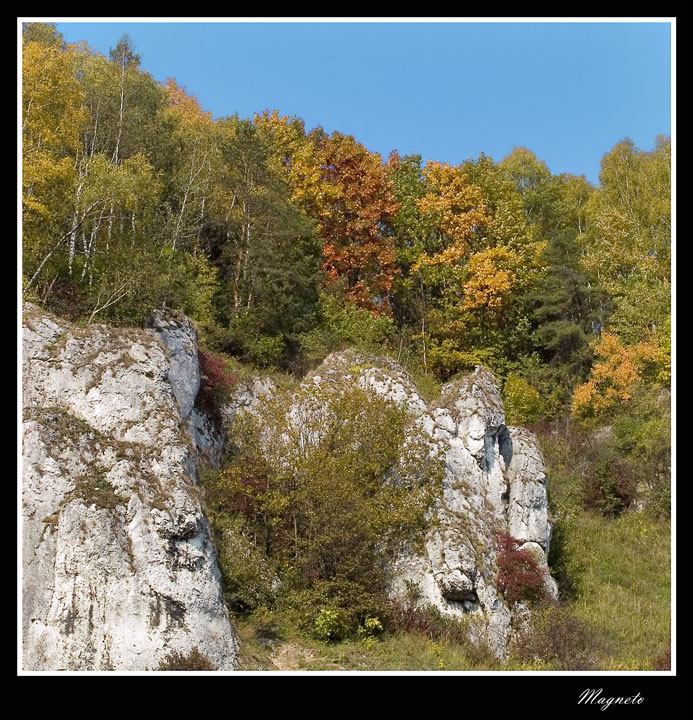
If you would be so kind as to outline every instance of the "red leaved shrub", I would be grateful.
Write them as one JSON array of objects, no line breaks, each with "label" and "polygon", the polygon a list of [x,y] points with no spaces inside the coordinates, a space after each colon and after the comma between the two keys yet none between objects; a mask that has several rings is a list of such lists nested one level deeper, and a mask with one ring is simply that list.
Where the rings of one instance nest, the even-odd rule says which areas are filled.
[{"label": "red leaved shrub", "polygon": [[542,600],[545,596],[544,571],[538,564],[532,553],[525,549],[520,549],[521,541],[508,535],[499,533],[496,537],[497,548],[498,584],[508,601],[513,602],[521,600],[532,601]]},{"label": "red leaved shrub", "polygon": [[213,413],[221,400],[222,402],[238,381],[235,376],[227,372],[225,368],[225,360],[221,357],[208,352],[198,351],[201,379],[198,403],[204,409]]}]

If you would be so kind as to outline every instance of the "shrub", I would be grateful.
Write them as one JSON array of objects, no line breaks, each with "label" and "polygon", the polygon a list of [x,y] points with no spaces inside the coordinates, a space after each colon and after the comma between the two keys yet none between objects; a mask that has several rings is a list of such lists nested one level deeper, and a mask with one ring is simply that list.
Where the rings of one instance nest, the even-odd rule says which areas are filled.
[{"label": "shrub", "polygon": [[317,638],[326,642],[342,640],[350,633],[351,629],[346,613],[343,610],[334,608],[323,608],[315,620],[314,625],[314,633]]},{"label": "shrub", "polygon": [[604,456],[599,456],[593,467],[584,480],[583,496],[585,507],[597,510],[607,516],[617,516],[632,505],[637,496],[637,480],[630,464],[626,459],[618,458],[607,452]]},{"label": "shrub", "polygon": [[358,634],[362,636],[373,637],[379,634],[383,631],[383,626],[381,622],[378,618],[371,617],[367,617],[362,626],[358,629]]},{"label": "shrub", "polygon": [[342,610],[351,634],[367,619],[383,617],[391,559],[403,545],[421,541],[429,525],[428,513],[438,493],[442,466],[429,458],[429,450],[423,439],[407,437],[408,416],[402,409],[345,379],[338,389],[313,387],[274,398],[261,406],[261,418],[247,415],[236,422],[232,439],[236,453],[232,462],[205,489],[206,499],[215,512],[241,518],[244,537],[254,543],[276,568],[282,589],[276,594],[283,607],[293,613],[300,625],[310,632],[323,609]]},{"label": "shrub", "polygon": [[[250,521],[254,521],[258,513],[264,513],[264,504],[270,502],[268,494],[271,490],[272,470],[264,460],[256,455],[243,454],[239,456],[235,462],[223,468],[216,477],[213,488],[209,488],[207,495],[209,501],[216,509],[242,515]],[[269,536],[260,544],[268,551]]]},{"label": "shrub", "polygon": [[223,357],[208,352],[198,351],[201,381],[198,401],[201,407],[210,412],[215,413],[219,404],[227,398],[237,381],[235,376],[227,372],[226,363]]},{"label": "shrub", "polygon": [[371,352],[384,354],[394,341],[396,327],[392,319],[384,314],[376,315],[372,312],[349,302],[345,302],[326,292],[322,292],[320,302],[322,317],[320,325],[312,330],[300,335],[301,352],[310,366],[320,362],[330,353],[348,346],[355,347]]},{"label": "shrub", "polygon": [[281,334],[274,336],[262,336],[252,339],[248,339],[245,344],[246,352],[249,360],[253,363],[261,367],[274,367],[278,366],[285,350],[285,339]]},{"label": "shrub", "polygon": [[504,403],[507,422],[522,425],[535,422],[542,416],[544,409],[542,399],[538,391],[522,378],[511,373],[507,378],[504,385]]},{"label": "shrub", "polygon": [[514,643],[514,651],[523,662],[534,662],[538,660],[548,663],[554,668],[560,670],[589,670],[598,669],[597,657],[603,650],[603,641],[594,630],[576,617],[567,606],[547,606],[540,612],[535,612],[529,627]]},{"label": "shrub", "polygon": [[282,592],[278,595],[277,605],[297,626],[310,633],[315,635],[315,623],[325,608],[337,612],[342,629],[339,633],[339,640],[354,635],[361,635],[360,631],[368,617],[384,624],[388,611],[388,605],[385,596],[386,591],[380,568],[368,571],[367,577],[362,580],[353,580],[339,575],[334,578],[315,577],[307,584],[304,568],[295,567],[283,573],[282,582]]},{"label": "shrub", "polygon": [[513,602],[524,600],[534,602],[544,599],[545,595],[545,574],[530,551],[518,547],[523,542],[505,534],[498,534],[496,538],[497,546],[498,584],[508,601]]},{"label": "shrub", "polygon": [[196,646],[187,655],[182,652],[173,652],[166,657],[159,665],[158,670],[163,671],[216,671],[218,668],[211,663],[199,650]]},{"label": "shrub", "polygon": [[242,524],[233,518],[221,516],[215,513],[210,513],[212,522],[214,540],[223,582],[224,598],[228,607],[234,612],[241,614],[252,612],[257,608],[271,605],[274,601],[274,587],[276,576],[273,566],[267,557],[251,538],[246,537],[242,531]]},{"label": "shrub", "polygon": [[547,560],[551,569],[551,573],[558,585],[560,600],[572,600],[578,595],[578,584],[581,568],[577,566],[570,553],[569,540],[572,529],[573,521],[563,515],[558,515],[554,520],[549,553]]}]

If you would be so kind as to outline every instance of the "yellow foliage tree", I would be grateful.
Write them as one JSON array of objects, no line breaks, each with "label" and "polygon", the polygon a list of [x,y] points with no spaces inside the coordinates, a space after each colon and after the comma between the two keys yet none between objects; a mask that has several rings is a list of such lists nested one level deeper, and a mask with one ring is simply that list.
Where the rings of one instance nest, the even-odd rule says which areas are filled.
[{"label": "yellow foliage tree", "polygon": [[477,230],[488,225],[491,221],[484,199],[482,191],[478,186],[471,184],[459,168],[429,160],[422,173],[429,191],[417,201],[417,207],[422,216],[433,218],[435,224],[446,236],[449,244],[440,252],[422,255],[412,269],[415,271],[424,265],[452,264],[466,257],[469,251],[468,241]]},{"label": "yellow foliage tree", "polygon": [[517,276],[515,270],[521,262],[520,256],[506,247],[495,247],[473,254],[470,258],[467,267],[469,277],[463,287],[465,299],[462,306],[462,310],[472,310],[480,308],[497,311],[503,307],[504,299],[508,297],[515,284]]},{"label": "yellow foliage tree", "polygon": [[173,136],[179,144],[180,151],[177,158],[177,162],[172,171],[178,203],[177,211],[172,219],[171,244],[173,249],[198,235],[205,215],[205,206],[211,191],[212,177],[219,153],[214,139],[212,113],[203,111],[197,99],[188,93],[171,78],[167,78],[165,88],[170,102],[166,112],[176,120],[177,126]]},{"label": "yellow foliage tree", "polygon": [[325,158],[319,143],[312,142],[306,134],[304,122],[300,119],[280,116],[276,109],[270,113],[268,109],[254,116],[254,124],[261,136],[268,139],[275,149],[275,154],[288,178],[292,191],[292,201],[304,212],[314,217],[318,217],[338,201],[339,193],[337,187],[324,181],[324,170]]},{"label": "yellow foliage tree", "polygon": [[600,341],[593,344],[595,355],[600,359],[593,367],[589,381],[575,388],[572,403],[572,413],[577,416],[602,415],[619,405],[628,403],[641,379],[648,364],[660,362],[662,357],[658,344],[653,341],[642,342],[628,347],[624,346],[618,336],[610,332],[603,332]]},{"label": "yellow foliage tree", "polygon": [[86,120],[86,111],[83,104],[84,97],[76,77],[74,46],[64,46],[59,42],[48,44],[28,40],[22,47],[22,140],[23,268],[26,273],[25,292],[29,290],[46,263],[66,239],[63,229],[71,210],[77,177],[74,159],[80,147],[80,131]]},{"label": "yellow foliage tree", "polygon": [[212,113],[203,111],[197,99],[193,96],[188,94],[184,88],[178,85],[174,78],[167,78],[165,87],[168,97],[171,110],[175,115],[179,117],[184,124],[192,127],[197,126],[207,127],[211,125],[212,121]]},{"label": "yellow foliage tree", "polygon": [[86,119],[82,93],[74,71],[74,48],[70,46],[63,48],[58,43],[47,45],[32,41],[23,45],[22,60],[22,179],[25,222],[29,222],[37,216],[48,219],[62,197],[57,188],[64,188],[74,181],[73,157],[80,145],[80,130]]}]

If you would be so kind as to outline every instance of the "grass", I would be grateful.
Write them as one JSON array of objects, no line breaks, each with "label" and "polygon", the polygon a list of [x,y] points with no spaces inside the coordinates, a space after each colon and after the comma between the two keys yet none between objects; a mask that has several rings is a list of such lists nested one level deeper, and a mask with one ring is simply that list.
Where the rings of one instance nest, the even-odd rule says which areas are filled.
[{"label": "grass", "polygon": [[459,671],[470,670],[499,669],[481,665],[465,645],[431,639],[422,633],[412,632],[385,633],[379,638],[352,638],[333,643],[322,642],[299,630],[279,613],[266,614],[239,617],[235,623],[240,649],[238,670],[257,671],[299,670],[312,671],[434,671],[447,670]]},{"label": "grass", "polygon": [[572,603],[576,616],[591,623],[603,636],[612,649],[603,659],[604,669],[651,670],[655,658],[666,646],[670,638],[671,585],[670,580],[670,525],[660,520],[656,520],[641,512],[627,513],[616,519],[609,519],[585,510],[576,517],[567,541],[568,565],[576,568],[576,596]]},{"label": "grass", "polygon": [[555,572],[562,594],[578,618],[590,624],[603,638],[609,650],[602,653],[599,664],[606,670],[653,670],[656,659],[666,648],[670,640],[671,614],[671,521],[644,510],[630,510],[613,519],[582,506],[582,485],[585,474],[590,472],[590,466],[581,462],[578,452],[559,436],[538,434],[538,438],[546,461],[550,504],[555,526],[550,563]]}]

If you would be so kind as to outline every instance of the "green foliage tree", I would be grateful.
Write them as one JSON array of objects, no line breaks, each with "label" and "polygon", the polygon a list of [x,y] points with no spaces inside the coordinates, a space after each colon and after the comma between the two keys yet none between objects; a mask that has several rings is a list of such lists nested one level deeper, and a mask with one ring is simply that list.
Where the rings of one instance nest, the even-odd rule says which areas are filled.
[{"label": "green foliage tree", "polygon": [[218,121],[216,128],[221,157],[221,174],[216,178],[212,192],[211,222],[206,227],[204,240],[219,271],[221,286],[216,302],[219,314],[228,329],[227,347],[236,353],[265,364],[277,364],[285,350],[296,349],[299,334],[311,329],[316,321],[319,275],[319,247],[316,243],[312,225],[290,201],[291,191],[285,179],[272,163],[272,149],[251,121],[234,116]]}]

